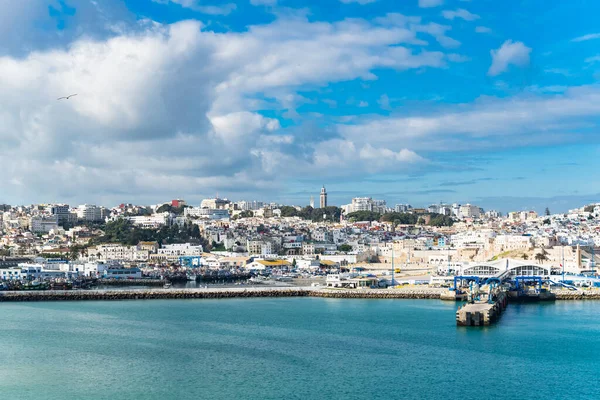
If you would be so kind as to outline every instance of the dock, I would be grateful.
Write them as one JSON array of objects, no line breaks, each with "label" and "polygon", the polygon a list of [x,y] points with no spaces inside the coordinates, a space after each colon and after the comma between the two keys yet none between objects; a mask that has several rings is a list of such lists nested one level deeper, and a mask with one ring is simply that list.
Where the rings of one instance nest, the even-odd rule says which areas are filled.
[{"label": "dock", "polygon": [[457,310],[456,315],[456,322],[458,326],[487,326],[497,321],[503,311],[505,310],[508,303],[508,297],[505,291],[500,291],[491,302],[489,300],[485,301],[482,300],[466,304]]}]

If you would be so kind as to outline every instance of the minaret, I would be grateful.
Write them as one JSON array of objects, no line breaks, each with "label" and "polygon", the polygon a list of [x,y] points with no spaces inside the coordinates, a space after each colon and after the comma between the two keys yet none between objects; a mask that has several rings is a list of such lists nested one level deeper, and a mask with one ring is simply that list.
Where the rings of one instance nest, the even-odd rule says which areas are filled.
[{"label": "minaret", "polygon": [[320,208],[323,208],[327,207],[327,193],[324,185],[323,184],[320,195]]}]

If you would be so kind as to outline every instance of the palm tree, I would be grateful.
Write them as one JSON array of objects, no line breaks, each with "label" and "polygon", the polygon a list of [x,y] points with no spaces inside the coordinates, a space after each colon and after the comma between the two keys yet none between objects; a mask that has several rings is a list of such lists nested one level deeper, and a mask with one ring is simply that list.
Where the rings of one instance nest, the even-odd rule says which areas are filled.
[{"label": "palm tree", "polygon": [[540,253],[538,253],[535,255],[535,259],[539,262],[546,261],[548,258],[544,252]]},{"label": "palm tree", "polygon": [[528,255],[524,253],[522,256],[523,261],[524,260],[528,260],[529,256]]}]

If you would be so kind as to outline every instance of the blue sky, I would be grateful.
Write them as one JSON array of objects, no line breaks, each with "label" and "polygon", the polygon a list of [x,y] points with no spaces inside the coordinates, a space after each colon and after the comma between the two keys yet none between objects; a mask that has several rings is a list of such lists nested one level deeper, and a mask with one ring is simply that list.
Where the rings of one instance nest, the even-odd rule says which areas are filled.
[{"label": "blue sky", "polygon": [[[354,196],[367,196],[419,206],[440,202],[468,202],[505,211],[527,209],[561,211],[600,199],[600,188],[592,176],[599,166],[598,125],[600,113],[600,30],[596,20],[600,7],[596,1],[388,0],[354,0],[300,1],[273,0],[223,1],[185,0],[32,0],[23,4],[0,0],[0,169],[0,202],[23,203],[61,201],[72,203],[154,203],[180,196],[193,203],[216,193],[234,199],[256,199],[303,205],[326,184],[332,204],[345,204]],[[78,92],[73,100],[57,102],[55,97]]]}]

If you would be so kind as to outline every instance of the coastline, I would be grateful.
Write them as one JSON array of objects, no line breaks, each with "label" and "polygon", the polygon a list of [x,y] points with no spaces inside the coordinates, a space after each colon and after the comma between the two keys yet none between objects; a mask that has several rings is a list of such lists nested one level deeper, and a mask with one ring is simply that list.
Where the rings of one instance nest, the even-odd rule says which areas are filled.
[{"label": "coastline", "polygon": [[[441,294],[448,290],[439,288],[412,288],[390,289],[342,290],[306,287],[277,287],[275,288],[230,288],[208,289],[148,289],[126,290],[67,290],[37,291],[8,291],[0,292],[0,302],[60,301],[119,300],[185,299],[214,299],[237,298],[286,297],[307,297],[359,299],[440,299]],[[556,292],[556,300],[600,300],[600,291],[572,291],[562,290]]]}]

